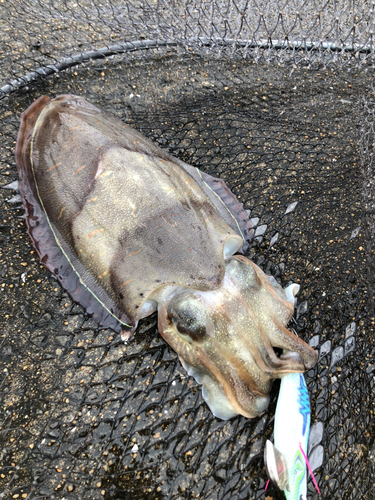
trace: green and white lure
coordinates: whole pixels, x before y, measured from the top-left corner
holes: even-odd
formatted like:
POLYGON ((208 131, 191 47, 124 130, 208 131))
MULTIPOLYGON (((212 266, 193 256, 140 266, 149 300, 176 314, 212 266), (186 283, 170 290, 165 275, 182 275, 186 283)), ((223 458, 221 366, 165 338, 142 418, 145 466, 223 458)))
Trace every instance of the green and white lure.
POLYGON ((320 493, 307 459, 307 450, 310 426, 310 405, 308 392, 303 373, 286 374, 281 380, 280 391, 275 415, 274 436, 274 446, 270 441, 266 441, 265 456, 265 461, 268 474, 272 482, 284 492, 287 500, 307 500, 307 467, 308 467, 318 492, 320 493))

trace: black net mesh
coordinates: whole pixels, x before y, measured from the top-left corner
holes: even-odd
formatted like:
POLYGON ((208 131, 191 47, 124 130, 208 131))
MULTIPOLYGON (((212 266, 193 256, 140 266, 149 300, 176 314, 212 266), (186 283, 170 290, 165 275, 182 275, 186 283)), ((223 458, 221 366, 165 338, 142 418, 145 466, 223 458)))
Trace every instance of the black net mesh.
MULTIPOLYGON (((374 56, 372 42, 374 15, 370 2, 336 1, 127 1, 9 1, 0 3, 1 116, 0 185, 6 185, 17 179, 13 153, 21 114, 39 95, 79 94, 127 122, 174 155, 224 180, 250 212, 257 229, 249 257, 284 284, 292 280, 302 285, 292 328, 319 352, 319 363, 306 377, 312 404, 310 459, 324 499, 374 499, 375 450, 374 443, 374 238, 375 234, 374 141, 375 97, 372 85, 374 56)), ((263 461, 264 441, 271 436, 278 389, 275 383, 270 407, 264 416, 251 420, 240 417, 224 422, 214 418, 201 397, 200 387, 185 373, 175 354, 156 332, 156 315, 142 321, 134 337, 125 345, 115 333, 100 328, 67 296, 53 277, 40 265, 26 234, 22 208, 14 191, 1 189, 0 222, 1 257, 0 402, 0 499, 68 499, 281 499, 284 495, 270 488, 264 493, 267 478, 263 461)), ((308 498, 318 498, 311 483, 308 498)))

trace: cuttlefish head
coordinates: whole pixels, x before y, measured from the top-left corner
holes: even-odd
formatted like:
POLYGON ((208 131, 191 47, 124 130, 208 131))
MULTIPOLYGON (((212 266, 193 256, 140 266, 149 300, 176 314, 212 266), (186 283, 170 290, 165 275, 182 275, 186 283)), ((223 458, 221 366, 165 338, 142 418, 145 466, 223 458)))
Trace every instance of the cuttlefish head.
POLYGON ((227 260, 225 276, 221 287, 213 291, 183 290, 174 291, 159 302, 159 332, 178 354, 183 366, 202 386, 202 394, 214 415, 223 419, 228 419, 238 414, 251 418, 257 416, 267 408, 272 381, 288 373, 305 371, 313 367, 317 360, 317 354, 311 347, 286 328, 294 312, 295 295, 298 291, 299 285, 291 285, 286 291, 273 279, 264 274, 259 267, 243 256, 235 256, 227 260))

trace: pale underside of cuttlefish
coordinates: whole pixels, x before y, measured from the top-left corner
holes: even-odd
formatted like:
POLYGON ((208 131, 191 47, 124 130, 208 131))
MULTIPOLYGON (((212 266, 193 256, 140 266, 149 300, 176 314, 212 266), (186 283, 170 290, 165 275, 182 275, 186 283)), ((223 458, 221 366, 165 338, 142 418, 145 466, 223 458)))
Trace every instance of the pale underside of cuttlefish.
POLYGON ((302 372, 312 367, 317 359, 315 351, 285 327, 293 315, 297 285, 291 285, 286 291, 252 262, 241 254, 250 244, 253 231, 246 212, 224 183, 171 156, 129 126, 108 115, 81 97, 64 95, 52 100, 44 96, 32 104, 22 116, 16 149, 16 160, 19 176, 19 188, 25 210, 28 233, 41 261, 60 281, 65 290, 101 324, 118 332, 135 330, 139 320, 158 310, 158 331, 178 354, 184 367, 203 387, 203 396, 215 415, 226 419, 238 414, 253 418, 267 407, 272 380, 293 372, 302 372))

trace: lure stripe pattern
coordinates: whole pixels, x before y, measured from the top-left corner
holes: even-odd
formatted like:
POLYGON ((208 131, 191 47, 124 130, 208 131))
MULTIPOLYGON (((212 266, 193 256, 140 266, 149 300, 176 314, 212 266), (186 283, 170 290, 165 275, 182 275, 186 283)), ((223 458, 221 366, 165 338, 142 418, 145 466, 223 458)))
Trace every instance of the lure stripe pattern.
POLYGON ((302 432, 303 436, 305 436, 309 422, 310 418, 310 404, 309 397, 306 385, 304 381, 304 378, 302 374, 299 375, 300 381, 299 403, 300 405, 299 410, 303 418, 303 427, 302 432))

